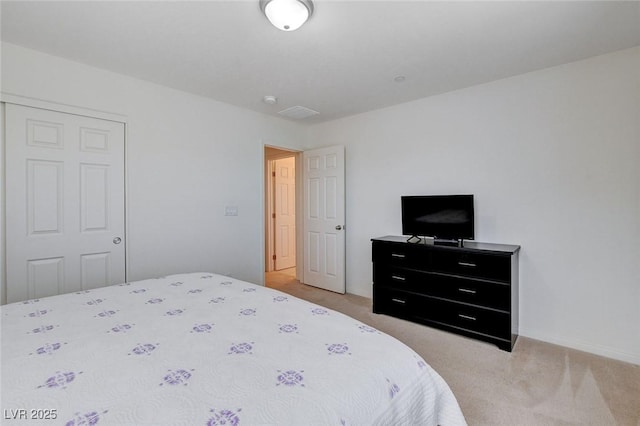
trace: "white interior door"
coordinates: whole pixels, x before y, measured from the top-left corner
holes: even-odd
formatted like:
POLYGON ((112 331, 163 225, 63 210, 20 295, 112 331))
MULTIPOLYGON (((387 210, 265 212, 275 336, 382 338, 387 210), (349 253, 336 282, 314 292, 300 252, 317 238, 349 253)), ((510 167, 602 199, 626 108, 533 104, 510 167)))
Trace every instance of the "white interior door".
POLYGON ((334 146, 303 152, 304 210, 304 283, 339 293, 345 293, 345 173, 344 146, 334 146))
POLYGON ((124 206, 124 124, 116 122, 11 104, 6 104, 6 217, 7 303, 99 287, 125 281, 124 206))
POLYGON ((274 161, 275 177, 274 181, 275 196, 275 269, 280 270, 290 268, 296 266, 296 250, 295 246, 296 236, 295 195, 295 157, 280 159, 274 161))

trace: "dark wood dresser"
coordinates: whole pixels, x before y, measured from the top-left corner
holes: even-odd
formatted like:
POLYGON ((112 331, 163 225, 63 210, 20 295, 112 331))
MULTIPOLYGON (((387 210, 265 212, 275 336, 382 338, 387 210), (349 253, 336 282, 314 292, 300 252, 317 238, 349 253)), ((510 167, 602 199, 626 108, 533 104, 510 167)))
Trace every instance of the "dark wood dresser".
POLYGON ((518 254, 520 246, 465 241, 463 246, 435 245, 432 240, 423 240, 418 243, 406 243, 407 237, 395 236, 372 238, 373 272, 373 312, 405 319, 492 343, 504 350, 511 351, 518 335, 518 254))

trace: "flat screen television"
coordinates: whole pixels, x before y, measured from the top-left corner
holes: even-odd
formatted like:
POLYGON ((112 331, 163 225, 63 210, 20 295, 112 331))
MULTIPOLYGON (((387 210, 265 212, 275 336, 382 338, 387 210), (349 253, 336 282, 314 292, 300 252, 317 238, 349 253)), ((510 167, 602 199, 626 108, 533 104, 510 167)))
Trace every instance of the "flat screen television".
POLYGON ((469 239, 474 239, 474 204, 473 195, 430 195, 426 196, 401 196, 402 212, 402 229, 403 235, 432 237, 437 241, 447 241, 469 239))

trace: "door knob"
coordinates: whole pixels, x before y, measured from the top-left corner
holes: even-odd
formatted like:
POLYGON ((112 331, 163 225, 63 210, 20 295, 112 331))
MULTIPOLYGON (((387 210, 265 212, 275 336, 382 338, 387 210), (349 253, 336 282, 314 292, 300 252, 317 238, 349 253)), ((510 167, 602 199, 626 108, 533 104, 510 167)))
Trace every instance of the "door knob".
POLYGON ((340 225, 338 225, 334 228, 337 230, 342 230, 342 226, 340 225))
POLYGON ((121 242, 122 241, 120 237, 116 237, 113 239, 113 243, 116 244, 120 244, 121 242))

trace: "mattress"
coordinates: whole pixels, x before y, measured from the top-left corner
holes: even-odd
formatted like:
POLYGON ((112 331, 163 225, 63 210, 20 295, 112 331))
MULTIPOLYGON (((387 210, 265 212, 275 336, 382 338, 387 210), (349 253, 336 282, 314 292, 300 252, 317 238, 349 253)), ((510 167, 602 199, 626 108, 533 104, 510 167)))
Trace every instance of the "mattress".
POLYGON ((272 289, 212 273, 176 275, 0 306, 2 324, 1 395, 3 418, 8 424, 61 424, 70 426, 102 424, 163 425, 458 425, 466 423, 457 402, 448 385, 419 355, 396 339, 350 317, 272 289))

